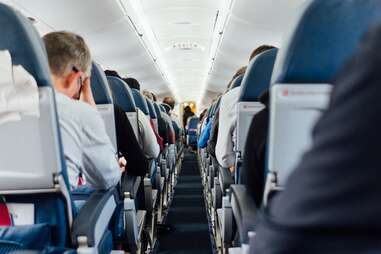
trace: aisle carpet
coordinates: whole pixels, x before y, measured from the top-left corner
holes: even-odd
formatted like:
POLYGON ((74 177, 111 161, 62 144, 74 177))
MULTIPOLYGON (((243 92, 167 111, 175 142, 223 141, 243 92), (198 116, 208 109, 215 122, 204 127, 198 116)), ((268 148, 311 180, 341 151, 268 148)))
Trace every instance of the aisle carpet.
POLYGON ((201 180, 196 154, 189 152, 185 154, 180 175, 175 189, 174 196, 166 221, 166 223, 172 226, 172 231, 159 235, 159 254, 175 254, 206 253, 211 254, 212 250, 205 206, 203 196, 201 180))

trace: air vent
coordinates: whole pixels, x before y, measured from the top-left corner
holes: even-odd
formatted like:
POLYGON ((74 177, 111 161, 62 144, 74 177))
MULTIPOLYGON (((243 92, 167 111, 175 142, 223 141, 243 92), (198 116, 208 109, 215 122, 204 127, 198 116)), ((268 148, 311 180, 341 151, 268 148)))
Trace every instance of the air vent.
POLYGON ((191 42, 179 42, 172 45, 173 50, 174 49, 183 50, 202 50, 206 49, 197 43, 191 42))
POLYGON ((174 22, 173 24, 178 25, 190 25, 193 23, 189 21, 176 21, 178 22, 174 22))

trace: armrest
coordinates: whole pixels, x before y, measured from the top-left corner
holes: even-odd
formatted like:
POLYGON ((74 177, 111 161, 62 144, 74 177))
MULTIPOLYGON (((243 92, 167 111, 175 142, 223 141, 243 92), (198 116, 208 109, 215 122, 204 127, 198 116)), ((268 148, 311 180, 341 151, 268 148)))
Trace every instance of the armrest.
POLYGON ((224 195, 227 189, 231 186, 230 185, 234 184, 234 180, 229 169, 227 168, 219 167, 219 177, 221 188, 224 195))
POLYGON ((72 242, 76 245, 86 245, 89 247, 97 247, 102 238, 104 233, 108 226, 111 218, 117 205, 117 192, 115 187, 111 189, 106 191, 97 191, 92 194, 81 209, 78 214, 73 223, 71 236, 72 242))
POLYGON ((254 201, 252 197, 248 193, 244 185, 231 185, 231 203, 234 217, 240 237, 241 244, 246 243, 247 244, 249 239, 248 236, 248 232, 256 230, 255 229, 257 214, 257 209, 254 201))
POLYGON ((126 174, 124 174, 121 182, 122 195, 127 192, 129 192, 131 198, 135 198, 136 194, 138 193, 141 182, 142 181, 140 176, 134 176, 126 174))

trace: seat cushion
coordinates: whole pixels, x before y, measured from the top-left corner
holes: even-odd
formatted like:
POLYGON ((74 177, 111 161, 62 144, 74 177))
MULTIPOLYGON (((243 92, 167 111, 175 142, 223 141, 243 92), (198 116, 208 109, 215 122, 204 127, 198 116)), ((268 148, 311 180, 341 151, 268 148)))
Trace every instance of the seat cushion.
POLYGON ((3 250, 8 249, 20 250, 21 249, 33 249, 42 250, 46 246, 50 245, 51 241, 51 230, 49 225, 45 223, 38 224, 21 226, 0 227, 0 253, 3 253, 3 250))

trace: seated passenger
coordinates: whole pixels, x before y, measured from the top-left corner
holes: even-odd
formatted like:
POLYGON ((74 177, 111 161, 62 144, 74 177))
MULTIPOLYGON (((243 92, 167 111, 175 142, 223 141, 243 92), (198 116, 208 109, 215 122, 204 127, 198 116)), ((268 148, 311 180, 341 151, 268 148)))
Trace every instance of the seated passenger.
POLYGON ((138 89, 136 90, 140 91, 140 84, 135 78, 129 77, 127 78, 123 78, 123 79, 128 85, 131 89, 138 89))
MULTIPOLYGON (((221 100, 219 112, 219 123, 220 123, 217 136, 217 140, 215 150, 217 160, 221 166, 225 168, 229 168, 231 172, 234 172, 235 158, 236 157, 234 149, 235 145, 235 139, 234 135, 237 122, 237 118, 235 110, 239 99, 240 87, 237 87, 230 90, 230 86, 233 80, 241 74, 244 73, 243 68, 240 69, 233 78, 228 87, 228 91, 223 95, 221 100)), ((250 57, 250 61, 258 55, 264 52, 273 48, 273 46, 263 45, 253 51, 250 57)))
MULTIPOLYGON (((160 148, 158 143, 157 143, 155 134, 150 122, 146 115, 139 109, 137 109, 139 125, 139 136, 138 141, 140 148, 143 152, 146 159, 156 159, 160 152, 160 148)), ((106 70, 105 73, 108 76, 112 76, 120 78, 125 81, 127 80, 120 77, 120 76, 116 71, 112 70, 106 70)), ((132 87, 127 83, 131 88, 136 88, 136 87, 140 89, 140 85, 137 80, 133 79, 137 82, 133 82, 134 86, 132 87)), ((119 122, 126 122, 126 120, 120 119, 119 122)), ((128 145, 125 140, 119 143, 124 143, 128 145)), ((123 111, 122 109, 115 109, 118 111, 123 111)), ((131 147, 124 150, 131 150, 131 147)), ((119 112, 120 116, 118 118, 123 116, 119 112)), ((131 123, 128 121, 129 125, 131 123)), ((132 80, 131 77, 129 80, 132 80)))
POLYGON ((178 117, 174 111, 175 105, 176 103, 174 98, 170 96, 168 96, 163 99, 163 103, 169 105, 170 109, 170 115, 172 119, 176 124, 179 128, 181 124, 178 117))
POLYGON ((334 85, 329 106, 317 123, 313 131, 312 146, 304 155, 299 164, 289 177, 283 192, 274 197, 266 214, 258 222, 255 243, 255 253, 261 254, 280 253, 343 253, 347 254, 368 253, 381 253, 380 239, 381 225, 380 221, 381 207, 380 199, 381 189, 380 179, 381 175, 381 164, 379 147, 381 143, 381 123, 380 119, 381 105, 380 97, 381 91, 381 72, 379 71, 381 60, 379 49, 381 42, 381 26, 369 33, 350 62, 343 69, 334 85))
POLYGON ((121 176, 121 170, 124 170, 124 165, 120 168, 117 160, 116 153, 106 132, 103 120, 97 111, 90 87, 90 79, 91 57, 90 52, 82 37, 69 32, 55 32, 45 35, 43 39, 46 47, 52 78, 56 92, 57 107, 64 151, 71 189, 74 190, 82 184, 81 174, 83 175, 87 186, 93 189, 107 189, 118 184, 121 176))

